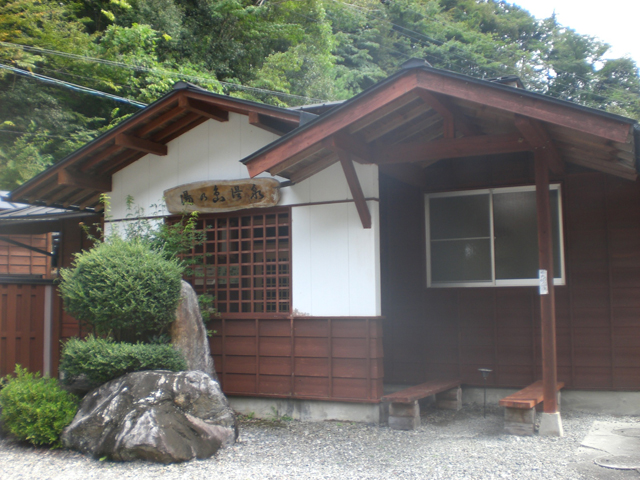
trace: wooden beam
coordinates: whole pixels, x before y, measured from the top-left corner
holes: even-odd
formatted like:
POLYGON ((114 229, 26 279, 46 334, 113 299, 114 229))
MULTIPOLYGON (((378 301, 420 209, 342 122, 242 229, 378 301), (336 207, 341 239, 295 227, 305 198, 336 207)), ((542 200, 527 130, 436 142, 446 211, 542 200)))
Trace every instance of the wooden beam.
MULTIPOLYGON (((320 142, 307 149, 292 156, 288 158, 284 161, 276 165, 268 170, 271 175, 277 175, 293 166, 300 161, 324 150, 324 145, 320 142)), ((334 160, 333 164, 338 160, 334 160)))
POLYGON ((302 131, 287 141, 283 142, 252 158, 246 165, 252 177, 269 170, 280 163, 320 142, 325 138, 340 131, 356 121, 399 98, 415 87, 416 79, 415 75, 408 75, 373 91, 368 95, 353 102, 348 109, 342 110, 336 114, 321 118, 315 122, 313 127, 302 131))
POLYGON ((152 136, 152 140, 157 142, 164 140, 169 137, 176 132, 181 130, 191 123, 196 121, 202 118, 197 114, 193 113, 189 113, 180 119, 159 132, 158 132, 152 136))
POLYGON ((167 146, 153 141, 125 134, 118 134, 115 139, 116 146, 117 145, 142 152, 153 154, 160 156, 166 156, 168 152, 167 146))
POLYGON ((221 109, 216 106, 212 105, 200 100, 195 99, 191 99, 185 96, 179 96, 179 107, 183 108, 193 113, 195 113, 201 116, 222 122, 227 122, 229 119, 229 112, 221 109))
POLYGON ((456 158, 528 151, 532 150, 531 145, 518 134, 503 134, 501 135, 488 135, 436 140, 429 142, 415 142, 381 147, 375 152, 374 163, 410 163, 426 161, 434 161, 446 158, 456 158))
POLYGON ((239 101, 231 97, 225 97, 219 96, 213 97, 206 93, 201 93, 187 90, 182 92, 182 95, 192 99, 201 100, 210 105, 214 105, 218 108, 228 111, 246 115, 251 111, 267 115, 271 117, 280 119, 284 121, 298 125, 300 116, 298 112, 277 109, 265 107, 262 107, 258 104, 243 104, 239 101))
POLYGON ((319 160, 291 174, 290 179, 292 183, 299 183, 304 180, 332 165, 338 161, 338 157, 334 154, 332 154, 319 160))
POLYGON ((92 196, 85 200, 79 205, 79 210, 83 210, 95 204, 100 202, 101 196, 101 194, 97 194, 92 196))
POLYGON ((171 120, 183 113, 184 113, 185 109, 179 106, 173 108, 165 113, 161 115, 136 131, 136 136, 143 137, 149 133, 164 125, 171 120))
POLYGON ((137 114, 134 119, 128 120, 123 122, 107 133, 97 138, 85 147, 79 149, 63 160, 53 168, 44 171, 37 177, 37 181, 30 181, 14 190, 13 194, 22 198, 31 190, 39 188, 43 182, 57 175, 58 169, 65 168, 84 156, 89 152, 97 149, 112 141, 117 134, 130 131, 160 110, 176 102, 175 93, 160 100, 154 104, 152 108, 147 107, 137 114))
POLYGON ((427 173, 421 168, 414 164, 384 164, 379 166, 380 172, 401 182, 414 186, 423 190, 427 188, 427 173))
POLYGON ((324 147, 336 153, 340 150, 347 152, 361 160, 361 163, 371 164, 372 155, 372 149, 368 144, 341 132, 339 132, 324 140, 322 143, 324 147))
POLYGON ((355 203, 356 207, 358 213, 364 229, 368 229, 371 228, 371 215, 369 210, 353 163, 348 152, 342 150, 338 150, 337 154, 343 169, 349 187, 355 203))
POLYGON ((516 127, 527 141, 534 147, 534 150, 539 151, 546 159, 551 170, 556 174, 560 175, 564 173, 564 163, 561 155, 545 127, 538 121, 528 118, 516 115, 515 122, 516 127))
POLYGON ((441 74, 431 71, 421 70, 416 73, 418 86, 428 90, 433 93, 437 93, 483 105, 566 127, 579 131, 611 140, 626 143, 633 126, 628 123, 559 102, 539 96, 533 96, 514 89, 504 89, 474 81, 449 76, 445 77, 441 74))
POLYGON ((446 106, 434 95, 423 89, 418 89, 417 92, 424 102, 441 115, 444 121, 443 130, 443 135, 445 139, 455 137, 455 131, 454 116, 450 108, 446 106))
MULTIPOLYGON (((418 94, 424 102, 445 118, 445 126, 449 117, 452 123, 466 136, 480 135, 481 133, 478 127, 469 120, 452 102, 438 95, 421 88, 417 90, 418 94)), ((452 138, 455 134, 450 137, 445 136, 445 138, 452 138)))
POLYGON ((554 413, 558 412, 556 389, 557 375, 556 330, 554 278, 553 248, 551 214, 549 184, 549 173, 545 157, 539 149, 534 154, 535 164, 536 199, 537 215, 539 269, 546 271, 545 291, 543 288, 541 279, 540 304, 543 389, 544 413, 554 413))
MULTIPOLYGON (((57 178, 52 181, 52 182, 36 191, 36 193, 26 198, 26 203, 31 204, 39 200, 43 200, 50 194, 61 187, 57 181, 57 178)), ((23 199, 20 197, 15 197, 14 201, 17 201, 23 199)))
POLYGON ((249 122, 252 125, 279 136, 282 136, 297 127, 294 124, 287 122, 255 112, 249 112, 248 116, 249 122))
POLYGON ((97 165, 109 157, 121 151, 123 147, 115 144, 109 147, 108 147, 94 156, 89 158, 88 161, 83 163, 79 170, 84 173, 85 173, 93 167, 97 165))
POLYGON ((68 186, 101 192, 108 192, 112 191, 112 182, 110 176, 103 176, 91 175, 78 172, 73 172, 63 169, 58 172, 58 184, 68 186))

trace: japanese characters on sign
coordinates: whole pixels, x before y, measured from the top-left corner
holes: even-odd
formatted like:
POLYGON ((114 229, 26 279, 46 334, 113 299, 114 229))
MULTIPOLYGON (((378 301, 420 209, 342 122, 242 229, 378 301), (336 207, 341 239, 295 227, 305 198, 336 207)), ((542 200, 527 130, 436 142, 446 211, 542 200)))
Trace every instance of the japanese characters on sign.
POLYGON ((279 181, 269 178, 223 181, 207 181, 191 183, 166 190, 164 194, 166 204, 170 213, 180 213, 197 211, 202 212, 221 212, 252 208, 261 208, 275 206, 279 201, 279 181))

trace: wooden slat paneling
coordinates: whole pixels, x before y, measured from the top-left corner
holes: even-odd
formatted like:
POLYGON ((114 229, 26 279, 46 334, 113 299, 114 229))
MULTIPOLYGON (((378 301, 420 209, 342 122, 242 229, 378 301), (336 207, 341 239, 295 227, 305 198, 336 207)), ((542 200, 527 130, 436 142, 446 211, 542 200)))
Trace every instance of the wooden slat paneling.
POLYGON ((382 394, 383 367, 382 363, 381 322, 379 317, 326 318, 321 317, 243 318, 225 317, 216 321, 216 334, 209 340, 216 367, 224 392, 229 395, 241 395, 369 402, 378 401, 382 394))

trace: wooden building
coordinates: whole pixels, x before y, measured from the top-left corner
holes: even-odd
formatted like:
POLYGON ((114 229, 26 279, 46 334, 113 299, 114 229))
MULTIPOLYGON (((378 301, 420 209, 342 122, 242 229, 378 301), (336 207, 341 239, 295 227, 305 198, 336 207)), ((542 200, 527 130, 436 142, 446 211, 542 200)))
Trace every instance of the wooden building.
POLYGON ((540 378, 545 383, 545 412, 556 412, 554 381, 561 380, 574 389, 639 390, 640 384, 640 191, 637 181, 636 121, 540 95, 496 80, 486 81, 436 69, 420 61, 409 61, 401 71, 342 104, 298 109, 280 109, 218 95, 181 83, 172 92, 11 193, 14 201, 97 209, 100 192, 111 192, 110 229, 127 220, 126 197, 131 195, 147 216, 171 217, 162 200, 166 192, 186 205, 199 202, 199 225, 208 240, 193 253, 207 256, 190 280, 197 290, 215 294, 222 315, 211 343, 223 388, 228 395, 376 404, 386 384, 415 384, 429 379, 459 377, 465 385, 481 385, 480 367, 492 368, 491 386, 522 387, 540 378), (221 209, 241 182, 247 194, 259 178, 277 178, 279 198, 268 208, 221 209))

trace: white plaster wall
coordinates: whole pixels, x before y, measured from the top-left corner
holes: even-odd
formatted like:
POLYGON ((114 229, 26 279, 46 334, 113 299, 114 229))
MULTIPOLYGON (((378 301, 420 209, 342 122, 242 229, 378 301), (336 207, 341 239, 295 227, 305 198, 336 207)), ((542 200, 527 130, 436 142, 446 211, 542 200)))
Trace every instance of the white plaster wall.
MULTIPOLYGON (((372 229, 363 228, 341 166, 336 164, 298 184, 281 189, 281 200, 279 204, 292 206, 292 297, 294 310, 302 314, 318 316, 367 316, 380 315, 380 276, 378 180, 377 166, 355 164, 356 171, 372 216, 372 229)), ((150 154, 114 174, 109 223, 115 226, 132 213, 127 210, 126 199, 128 195, 132 196, 136 205, 143 208, 146 216, 167 215, 162 200, 164 190, 183 184, 205 180, 230 180, 248 178, 247 168, 238 161, 279 137, 249 124, 246 116, 230 113, 228 122, 207 121, 168 144, 168 155, 161 157, 150 154)), ((107 224, 107 232, 112 228, 107 224)))

